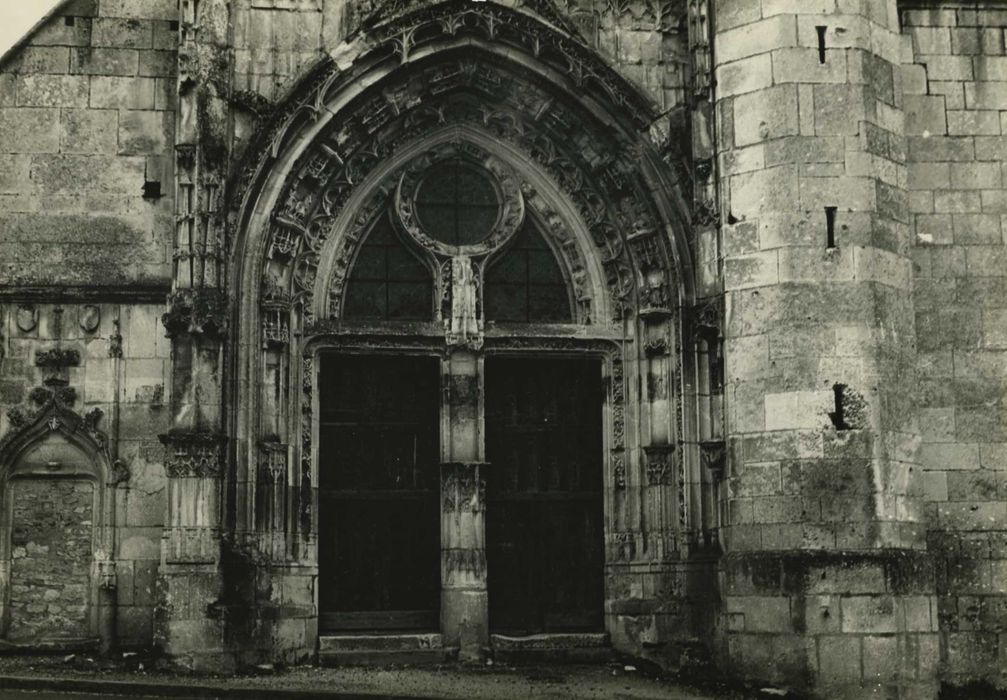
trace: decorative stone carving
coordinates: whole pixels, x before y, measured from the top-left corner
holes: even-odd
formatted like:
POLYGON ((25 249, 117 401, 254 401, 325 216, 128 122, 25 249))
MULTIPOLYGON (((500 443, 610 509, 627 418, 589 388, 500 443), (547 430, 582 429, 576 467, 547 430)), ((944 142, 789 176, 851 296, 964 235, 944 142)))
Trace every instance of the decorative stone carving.
POLYGON ((262 311, 262 340, 264 348, 275 347, 283 347, 289 343, 289 311, 281 308, 273 308, 265 307, 262 311))
POLYGON ((648 485, 653 486, 670 484, 675 470, 674 457, 674 445, 652 445, 644 448, 646 459, 646 473, 648 485))
POLYGON ((73 405, 76 401, 76 391, 63 379, 52 377, 45 380, 44 385, 31 390, 29 397, 37 405, 34 411, 29 412, 16 408, 8 410, 7 414, 10 430, 0 440, 0 454, 19 438, 34 431, 38 433, 59 431, 65 434, 85 436, 95 451, 108 458, 108 436, 98 426, 104 413, 96 407, 83 416, 73 410, 73 405))
POLYGON ((78 322, 80 327, 84 332, 89 334, 95 332, 100 324, 101 314, 100 307, 93 305, 85 305, 79 308, 78 315, 78 322))
POLYGON ((16 324, 18 329, 23 333, 30 333, 37 327, 38 321, 38 310, 36 306, 32 304, 24 304, 18 306, 16 314, 16 324))
POLYGON ((721 480, 724 476, 726 465, 726 446, 724 440, 712 440, 700 442, 700 454, 703 466, 710 471, 715 480, 721 480))
POLYGON ((159 438, 166 448, 165 461, 165 469, 168 477, 181 478, 193 477, 202 478, 215 478, 220 476, 223 468, 226 438, 220 434, 193 432, 175 432, 160 435, 159 438))
POLYGON ((228 318, 226 298, 222 290, 207 288, 187 288, 178 290, 170 295, 168 303, 169 309, 161 318, 170 338, 180 334, 201 335, 212 337, 223 337, 227 334, 228 318))
POLYGON ((454 256, 450 262, 450 314, 444 321, 447 342, 449 346, 466 347, 473 349, 481 349, 483 342, 482 324, 478 315, 479 295, 479 276, 471 259, 466 256, 454 256))
POLYGON ((120 331, 120 323, 119 319, 115 319, 112 321, 113 327, 113 331, 109 338, 109 357, 114 358, 122 358, 123 354, 123 338, 120 331))
POLYGON ((485 480, 480 473, 480 464, 462 463, 442 464, 443 473, 441 487, 441 492, 443 499, 443 511, 448 512, 480 512, 485 509, 486 489, 485 480))
POLYGON ((422 156, 411 161, 402 174, 396 191, 395 209, 403 228, 419 245, 445 257, 467 256, 474 257, 488 254, 505 244, 519 228, 524 219, 525 209, 520 184, 514 172, 501 161, 487 153, 474 144, 460 140, 435 145, 422 156), (475 244, 459 246, 451 245, 439 239, 434 232, 426 231, 417 214, 417 198, 422 180, 428 171, 438 163, 458 157, 469 159, 491 173, 499 190, 499 212, 495 223, 485 239, 475 244))
POLYGON ((131 473, 127 465, 120 459, 115 459, 112 464, 109 482, 109 485, 114 486, 128 482, 131 476, 131 473))
POLYGON ((51 371, 58 371, 68 367, 80 365, 80 354, 78 350, 72 349, 58 348, 54 349, 37 352, 35 358, 35 366, 46 368, 51 371))

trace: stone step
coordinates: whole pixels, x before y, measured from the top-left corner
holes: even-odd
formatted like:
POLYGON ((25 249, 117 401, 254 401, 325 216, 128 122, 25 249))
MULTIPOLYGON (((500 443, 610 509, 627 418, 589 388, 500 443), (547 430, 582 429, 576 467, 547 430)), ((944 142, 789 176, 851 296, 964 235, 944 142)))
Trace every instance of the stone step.
POLYGON ((320 635, 319 640, 319 651, 325 652, 332 651, 351 651, 364 649, 382 651, 397 651, 431 649, 443 648, 443 636, 439 633, 350 633, 346 634, 320 635))
POLYGON ((608 633, 544 633, 519 637, 492 633, 490 640, 494 660, 504 662, 604 662, 614 658, 608 633))
POLYGON ((457 656, 457 648, 444 648, 442 635, 438 633, 404 634, 387 633, 385 634, 353 634, 323 635, 319 637, 319 664, 323 666, 378 665, 409 664, 407 665, 442 663, 449 661, 457 656))

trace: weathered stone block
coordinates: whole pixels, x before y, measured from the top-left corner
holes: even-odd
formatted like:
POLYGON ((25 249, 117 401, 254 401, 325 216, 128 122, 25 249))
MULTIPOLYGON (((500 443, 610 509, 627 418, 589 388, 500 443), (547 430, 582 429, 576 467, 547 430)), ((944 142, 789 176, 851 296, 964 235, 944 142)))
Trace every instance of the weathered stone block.
POLYGON ((67 72, 70 48, 59 46, 32 46, 28 45, 21 48, 5 59, 1 69, 5 72, 28 74, 62 74, 67 72))
POLYGON ((173 0, 101 0, 99 15, 105 17, 139 19, 178 20, 178 6, 173 0))
POLYGON ((718 89, 722 90, 724 96, 739 95, 768 87, 773 84, 773 74, 772 61, 769 54, 760 54, 760 55, 742 59, 717 68, 717 83, 718 89))
POLYGON ((747 173, 734 176, 730 180, 730 201, 731 211, 737 216, 752 216, 765 211, 799 211, 797 166, 792 165, 776 166, 757 173, 747 173))
POLYGON ((173 114, 169 112, 147 111, 122 111, 119 120, 119 130, 118 135, 119 153, 123 155, 156 155, 164 152, 173 142, 173 114))
POLYGON ((828 636, 824 635, 818 638, 818 667, 820 679, 826 683, 840 683, 859 682, 862 676, 861 637, 839 636, 828 636))
POLYGON ((968 109, 991 110, 999 109, 1007 103, 1007 82, 982 81, 965 83, 965 105, 968 109))
POLYGON ((138 66, 138 52, 133 49, 107 48, 97 48, 88 47, 71 49, 70 64, 70 72, 76 74, 118 76, 131 76, 136 75, 138 66))
POLYGON ((141 51, 139 54, 139 75, 143 76, 166 77, 172 77, 176 74, 177 68, 177 56, 176 51, 141 51))
POLYGON ((142 190, 144 171, 144 163, 142 158, 131 158, 90 155, 71 155, 38 155, 33 158, 31 169, 31 176, 41 191, 48 193, 61 193, 88 190, 106 191, 139 194, 142 190))
POLYGON ((100 17, 93 20, 92 29, 92 45, 96 47, 118 47, 144 49, 152 47, 152 24, 148 21, 132 18, 125 19, 100 17))
POLYGON ((18 78, 16 86, 18 106, 41 107, 86 107, 88 103, 88 82, 86 77, 65 75, 23 75, 18 78))
POLYGON ((715 48, 719 62, 727 63, 758 54, 767 53, 780 47, 797 46, 797 28, 795 16, 779 15, 724 31, 717 34, 715 48))
POLYGON ((797 90, 795 85, 781 85, 738 96, 734 104, 735 142, 739 145, 746 145, 788 135, 797 135, 799 131, 797 90))
POLYGON ((847 79, 846 53, 844 49, 827 50, 828 58, 825 63, 819 62, 817 49, 796 47, 780 49, 772 51, 774 84, 797 83, 821 84, 828 83, 845 83, 847 79))
POLYGON ((905 95, 904 100, 904 107, 906 119, 906 133, 912 135, 942 135, 948 133, 945 100, 944 96, 918 95, 905 95))
POLYGON ((729 258, 725 262, 724 283, 726 289, 730 290, 774 284, 779 281, 777 258, 777 251, 764 251, 753 254, 729 258))
POLYGON ((115 110, 66 109, 61 112, 61 130, 60 149, 62 153, 77 154, 115 154, 117 145, 116 138, 119 113, 115 110))
POLYGON ((129 77, 95 76, 91 79, 90 100, 90 107, 97 108, 146 110, 154 109, 154 79, 147 77, 129 77))
POLYGON ((55 109, 31 108, 0 108, 0 152, 11 153, 56 153, 59 149, 59 111, 55 109))

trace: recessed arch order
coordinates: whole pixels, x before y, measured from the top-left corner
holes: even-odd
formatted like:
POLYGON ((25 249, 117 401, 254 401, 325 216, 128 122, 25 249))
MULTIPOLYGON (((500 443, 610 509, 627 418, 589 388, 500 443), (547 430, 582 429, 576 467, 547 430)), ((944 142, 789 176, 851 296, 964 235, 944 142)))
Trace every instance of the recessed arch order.
MULTIPOLYGON (((303 497, 301 504, 285 515, 309 541, 313 536, 310 509, 314 398, 310 347, 316 337, 347 330, 340 317, 340 298, 358 248, 380 208, 386 207, 405 168, 438 148, 464 145, 501 161, 518 176, 529 213, 562 261, 577 298, 590 301, 571 334, 611 342, 618 367, 611 371, 627 387, 641 377, 654 376, 648 397, 613 387, 613 478, 620 488, 634 481, 664 487, 671 470, 650 463, 667 459, 693 419, 680 403, 692 364, 681 338, 681 309, 694 301, 687 209, 670 167, 661 158, 648 129, 659 115, 643 96, 563 28, 528 11, 487 3, 447 2, 367 25, 317 67, 275 112, 254 140, 232 186, 230 277, 237 334, 230 349, 236 379, 231 388, 238 483, 254 484, 262 464, 303 497)), ((688 497, 673 498, 676 521, 660 527, 680 530, 686 526, 688 497)), ((642 530, 640 505, 629 508, 617 530, 642 530)), ((237 527, 254 528, 253 497, 235 516, 237 527)), ((680 493, 696 460, 679 451, 680 493)))

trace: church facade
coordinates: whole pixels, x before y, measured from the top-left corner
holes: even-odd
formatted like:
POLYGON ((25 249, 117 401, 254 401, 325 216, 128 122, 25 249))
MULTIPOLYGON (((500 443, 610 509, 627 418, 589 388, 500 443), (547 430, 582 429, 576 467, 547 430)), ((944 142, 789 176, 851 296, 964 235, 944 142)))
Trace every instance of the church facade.
POLYGON ((1007 11, 995 2, 940 0, 70 0, 59 5, 0 61, 0 644, 3 649, 155 649, 194 670, 234 670, 249 664, 633 655, 669 668, 795 688, 818 697, 934 698, 943 685, 1007 688, 1007 247, 1007 11))

